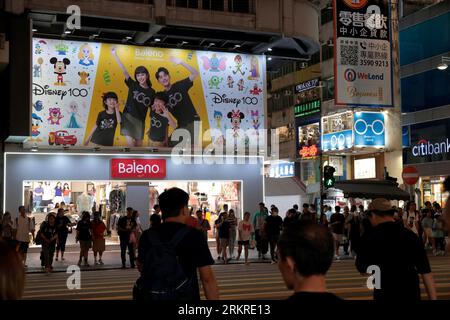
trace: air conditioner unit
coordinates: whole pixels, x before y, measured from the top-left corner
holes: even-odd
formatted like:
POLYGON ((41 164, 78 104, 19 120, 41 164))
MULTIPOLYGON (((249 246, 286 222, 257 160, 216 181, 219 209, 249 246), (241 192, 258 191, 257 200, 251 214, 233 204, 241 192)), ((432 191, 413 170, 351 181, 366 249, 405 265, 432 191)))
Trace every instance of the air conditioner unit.
POLYGON ((10 42, 6 41, 6 37, 5 33, 0 33, 0 71, 3 71, 9 63, 9 43, 10 42))

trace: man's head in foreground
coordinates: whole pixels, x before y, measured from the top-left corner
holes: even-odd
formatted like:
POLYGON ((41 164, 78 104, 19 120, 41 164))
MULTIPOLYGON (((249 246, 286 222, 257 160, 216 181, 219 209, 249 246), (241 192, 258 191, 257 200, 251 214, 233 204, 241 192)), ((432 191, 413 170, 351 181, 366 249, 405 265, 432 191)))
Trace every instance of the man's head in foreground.
POLYGON ((333 237, 328 228, 314 223, 310 221, 296 221, 285 228, 278 243, 279 261, 278 266, 284 280, 288 288, 295 291, 300 291, 323 292, 326 290, 325 283, 325 276, 332 263, 334 255, 334 242, 333 237))

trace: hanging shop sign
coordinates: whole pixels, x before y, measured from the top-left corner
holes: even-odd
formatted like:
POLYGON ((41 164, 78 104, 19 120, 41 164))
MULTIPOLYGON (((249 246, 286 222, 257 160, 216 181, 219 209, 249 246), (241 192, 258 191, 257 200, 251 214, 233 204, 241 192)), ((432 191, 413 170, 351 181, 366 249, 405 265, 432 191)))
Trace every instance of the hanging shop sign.
POLYGON ((328 165, 329 165, 335 168, 334 176, 343 176, 344 174, 344 161, 343 157, 335 156, 329 156, 328 165))
POLYGON ((286 162, 282 163, 278 163, 272 164, 270 166, 269 173, 269 177, 274 178, 282 178, 291 177, 295 176, 295 166, 294 162, 286 162))
POLYGON ((385 117, 383 113, 379 112, 356 112, 354 115, 354 145, 357 147, 385 147, 385 117))
POLYGON ((308 90, 318 87, 320 82, 319 78, 316 78, 296 85, 295 88, 295 93, 297 94, 302 92, 308 90))
POLYGON ((116 179, 164 179, 166 176, 166 160, 162 159, 144 159, 122 158, 118 158, 114 159, 111 159, 111 178, 116 179))
POLYGON ((354 162, 354 178, 357 179, 369 179, 376 178, 376 159, 374 158, 367 158, 365 159, 356 159, 354 162))
POLYGON ((320 113, 321 109, 321 100, 316 100, 309 102, 295 105, 294 109, 294 113, 295 117, 303 117, 311 115, 316 113, 320 113))
POLYGON ((298 155, 303 159, 309 159, 317 157, 319 155, 320 145, 320 126, 319 122, 309 124, 297 127, 297 135, 298 155))
POLYGON ((322 117, 322 150, 325 151, 341 150, 353 147, 353 112, 345 112, 343 113, 322 117))
POLYGON ((393 107, 392 63, 391 50, 390 0, 362 0, 350 1, 334 0, 334 45, 335 91, 335 104, 340 105, 382 107, 393 107))

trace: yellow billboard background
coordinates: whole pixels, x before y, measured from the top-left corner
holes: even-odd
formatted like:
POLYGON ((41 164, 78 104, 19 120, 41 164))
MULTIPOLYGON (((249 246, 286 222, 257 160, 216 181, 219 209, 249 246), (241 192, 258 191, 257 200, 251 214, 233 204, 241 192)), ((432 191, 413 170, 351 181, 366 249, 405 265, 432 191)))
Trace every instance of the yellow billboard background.
MULTIPOLYGON (((191 74, 188 70, 180 65, 174 65, 169 59, 171 56, 179 59, 191 66, 200 74, 200 72, 195 51, 175 49, 153 48, 125 45, 108 44, 102 43, 100 50, 100 54, 89 114, 84 136, 87 137, 95 124, 99 112, 104 110, 102 102, 102 95, 107 92, 111 91, 116 93, 119 99, 120 109, 123 113, 128 94, 128 88, 124 81, 125 77, 122 71, 112 55, 111 49, 115 46, 117 54, 130 75, 134 80, 134 71, 139 66, 145 66, 149 71, 152 88, 157 92, 164 91, 163 86, 159 84, 155 76, 157 69, 161 67, 167 68, 171 77, 171 84, 186 78, 191 74)), ((209 129, 209 125, 208 116, 205 103, 201 77, 199 76, 193 81, 193 86, 189 91, 189 95, 198 114, 202 122, 202 130, 203 132, 209 129)), ((120 125, 117 125, 114 141, 114 146, 126 146, 126 142, 124 137, 120 135, 120 125)), ((149 141, 147 133, 150 128, 150 119, 148 115, 145 121, 145 126, 144 147, 147 146, 149 141)), ((210 141, 202 141, 205 145, 211 143, 210 141)), ((174 129, 169 128, 169 136, 174 129)))

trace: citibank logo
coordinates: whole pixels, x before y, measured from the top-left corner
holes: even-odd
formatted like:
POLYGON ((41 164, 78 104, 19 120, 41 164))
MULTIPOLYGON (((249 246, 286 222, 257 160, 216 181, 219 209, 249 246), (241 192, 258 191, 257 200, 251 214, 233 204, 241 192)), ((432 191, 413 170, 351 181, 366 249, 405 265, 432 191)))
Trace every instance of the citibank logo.
POLYGON ((357 77, 355 70, 348 68, 350 69, 346 69, 344 73, 344 77, 346 81, 351 82, 355 81, 356 79, 356 75, 357 77))
POLYGON ((450 153, 450 142, 448 138, 446 138, 446 140, 439 142, 435 143, 431 143, 428 141, 424 139, 419 140, 417 144, 417 145, 412 148, 412 153, 414 157, 432 155, 437 154, 435 155, 446 153, 450 153))

